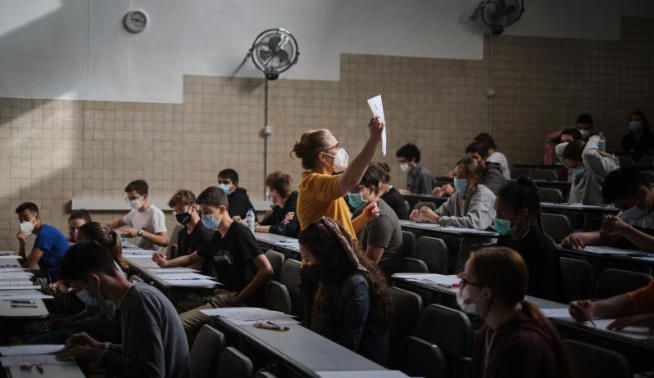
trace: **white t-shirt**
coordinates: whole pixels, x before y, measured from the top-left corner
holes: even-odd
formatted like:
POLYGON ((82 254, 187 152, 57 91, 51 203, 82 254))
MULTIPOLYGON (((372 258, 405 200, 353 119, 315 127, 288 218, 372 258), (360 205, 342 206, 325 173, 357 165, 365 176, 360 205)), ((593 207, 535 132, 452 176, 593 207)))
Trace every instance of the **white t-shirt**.
POLYGON ((488 155, 487 161, 490 162, 499 163, 500 165, 503 176, 507 179, 511 179, 510 169, 508 163, 508 161, 506 157, 503 153, 496 151, 489 156, 488 155))
MULTIPOLYGON (((163 232, 167 231, 166 227, 165 216, 162 210, 151 204, 150 204, 145 211, 141 211, 134 209, 124 216, 122 220, 127 226, 157 234, 163 232)), ((137 238, 137 245, 141 248, 154 250, 158 249, 155 244, 152 243, 144 238, 137 238)))
MULTIPOLYGON (((654 211, 650 213, 650 214, 643 218, 636 221, 631 221, 625 220, 625 222, 633 226, 636 226, 643 229, 650 230, 654 231, 654 211)), ((622 212, 621 212, 617 215, 624 220, 622 216, 622 212)))

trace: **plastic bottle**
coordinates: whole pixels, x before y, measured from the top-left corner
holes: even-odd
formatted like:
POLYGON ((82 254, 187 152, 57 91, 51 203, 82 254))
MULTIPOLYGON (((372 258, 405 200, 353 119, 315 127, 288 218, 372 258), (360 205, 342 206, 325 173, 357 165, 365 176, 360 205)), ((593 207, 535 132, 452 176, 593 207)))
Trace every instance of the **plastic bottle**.
POLYGON ((252 208, 246 213, 246 223, 248 228, 254 233, 255 231, 255 221, 256 223, 255 214, 252 208))
POLYGON ((598 143, 598 149, 601 151, 606 151, 606 140, 604 136, 603 132, 599 132, 598 135, 600 138, 599 142, 598 143))

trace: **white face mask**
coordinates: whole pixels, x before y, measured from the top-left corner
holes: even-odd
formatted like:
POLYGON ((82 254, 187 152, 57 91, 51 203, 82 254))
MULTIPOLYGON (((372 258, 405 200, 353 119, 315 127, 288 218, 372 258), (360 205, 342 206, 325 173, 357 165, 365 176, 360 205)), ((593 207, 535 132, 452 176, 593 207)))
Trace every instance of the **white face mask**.
POLYGON ((404 173, 408 173, 410 169, 410 167, 408 162, 403 162, 405 163, 400 163, 400 167, 399 165, 400 170, 404 173))
POLYGON ((346 169, 349 163, 349 156, 344 148, 340 148, 335 155, 332 155, 327 153, 324 154, 333 158, 333 169, 336 171, 342 171, 346 169))
POLYGON ((136 198, 129 201, 129 203, 131 208, 137 210, 141 208, 141 202, 139 198, 136 198))
POLYGON ((580 132, 583 138, 583 139, 587 139, 590 135, 590 131, 586 129, 579 129, 580 132))
POLYGON ((30 235, 33 233, 35 226, 33 222, 30 221, 20 222, 20 231, 24 233, 29 236, 30 235))
POLYGON ((485 316, 488 309, 488 299, 484 298, 480 298, 475 301, 470 300, 469 285, 464 287, 459 289, 456 296, 458 306, 462 309, 461 310, 467 313, 480 316, 485 316))

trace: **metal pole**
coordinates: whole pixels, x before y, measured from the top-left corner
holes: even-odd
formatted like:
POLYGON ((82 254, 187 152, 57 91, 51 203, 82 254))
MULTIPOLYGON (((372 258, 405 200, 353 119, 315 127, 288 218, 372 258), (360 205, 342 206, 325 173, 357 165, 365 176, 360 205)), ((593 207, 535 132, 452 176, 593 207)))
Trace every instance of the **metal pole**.
POLYGON ((264 127, 263 131, 264 143, 264 167, 263 171, 264 171, 263 199, 266 200, 266 188, 265 181, 267 177, 268 173, 268 152, 269 132, 268 128, 269 112, 269 80, 265 77, 264 96, 264 127))

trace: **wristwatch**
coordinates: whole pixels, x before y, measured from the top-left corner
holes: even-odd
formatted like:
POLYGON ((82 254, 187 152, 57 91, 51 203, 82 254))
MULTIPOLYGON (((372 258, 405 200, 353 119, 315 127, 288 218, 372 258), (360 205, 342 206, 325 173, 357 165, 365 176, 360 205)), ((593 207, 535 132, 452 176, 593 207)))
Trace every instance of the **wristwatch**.
POLYGON ((137 235, 140 237, 142 237, 144 232, 142 229, 140 230, 138 230, 137 235))

